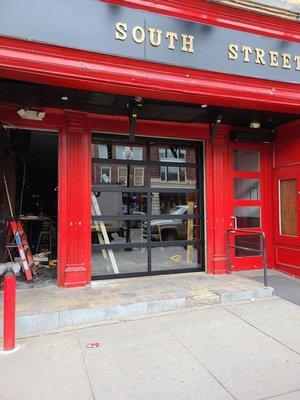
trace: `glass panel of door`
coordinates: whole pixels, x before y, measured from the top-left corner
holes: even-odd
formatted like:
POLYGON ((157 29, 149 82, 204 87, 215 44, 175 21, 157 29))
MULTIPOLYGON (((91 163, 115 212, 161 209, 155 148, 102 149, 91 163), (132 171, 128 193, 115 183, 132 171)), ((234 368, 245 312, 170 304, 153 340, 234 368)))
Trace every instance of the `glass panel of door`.
POLYGON ((138 140, 132 143, 122 137, 93 135, 92 154, 92 278, 97 278, 157 273, 197 271, 204 269, 203 196, 203 169, 202 142, 188 143, 165 141, 138 140))

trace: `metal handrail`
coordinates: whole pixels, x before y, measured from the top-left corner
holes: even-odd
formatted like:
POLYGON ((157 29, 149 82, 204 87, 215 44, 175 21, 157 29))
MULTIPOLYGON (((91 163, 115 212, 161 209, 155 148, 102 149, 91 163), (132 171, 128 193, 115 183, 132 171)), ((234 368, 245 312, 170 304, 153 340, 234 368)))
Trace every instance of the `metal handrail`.
POLYGON ((263 258, 264 281, 264 286, 267 287, 267 267, 266 244, 266 237, 264 232, 256 230, 245 229, 241 228, 237 228, 233 229, 228 229, 226 233, 227 247, 227 270, 228 274, 231 274, 231 260, 230 249, 232 248, 245 250, 249 251, 258 252, 263 258), (260 250, 245 247, 241 246, 231 245, 230 242, 230 234, 234 234, 232 233, 240 233, 259 234, 260 236, 260 250))

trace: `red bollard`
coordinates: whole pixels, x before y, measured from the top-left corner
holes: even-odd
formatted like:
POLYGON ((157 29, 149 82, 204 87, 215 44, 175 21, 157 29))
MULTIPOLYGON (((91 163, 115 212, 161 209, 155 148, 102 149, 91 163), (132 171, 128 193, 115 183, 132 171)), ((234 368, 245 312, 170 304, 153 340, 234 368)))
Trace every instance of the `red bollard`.
POLYGON ((15 314, 16 292, 16 278, 14 273, 8 273, 4 275, 4 304, 3 327, 3 351, 10 351, 15 349, 15 314))

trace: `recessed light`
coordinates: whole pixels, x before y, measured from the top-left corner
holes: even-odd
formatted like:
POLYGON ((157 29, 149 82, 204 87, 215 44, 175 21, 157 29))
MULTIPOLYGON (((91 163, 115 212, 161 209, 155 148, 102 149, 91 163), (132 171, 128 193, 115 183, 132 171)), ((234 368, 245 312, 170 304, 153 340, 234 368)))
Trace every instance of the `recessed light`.
POLYGON ((261 127, 261 123, 258 121, 252 121, 249 126, 251 127, 249 128, 258 129, 261 127))
POLYGON ((201 104, 201 108, 207 108, 209 106, 207 104, 203 104, 202 106, 201 104))
POLYGON ((61 96, 61 100, 64 101, 68 101, 69 100, 68 96, 61 96))

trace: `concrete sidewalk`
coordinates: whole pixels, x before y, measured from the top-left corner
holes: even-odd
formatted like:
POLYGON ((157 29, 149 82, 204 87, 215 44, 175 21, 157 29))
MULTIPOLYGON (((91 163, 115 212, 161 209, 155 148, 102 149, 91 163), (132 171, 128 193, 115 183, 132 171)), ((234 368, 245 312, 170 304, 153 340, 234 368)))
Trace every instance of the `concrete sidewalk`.
POLYGON ((1 357, 0 391, 2 400, 146 400, 300 400, 300 308, 292 303, 273 297, 272 299, 224 305, 214 305, 170 312, 147 318, 141 317, 124 322, 23 339, 18 341, 22 346, 18 353, 1 357), (86 348, 90 342, 99 342, 99 348, 86 348))
MULTIPOLYGON (((207 305, 262 298, 272 296, 273 288, 266 288, 259 282, 237 274, 229 275, 209 275, 203 272, 172 275, 161 275, 144 277, 93 282, 91 286, 83 288, 66 289, 55 286, 41 287, 17 290, 17 336, 21 337, 43 332, 47 332, 85 324, 96 324, 107 321, 116 320, 137 316, 154 314, 161 312, 207 305)), ((0 325, 0 335, 3 333, 0 325)))
MULTIPOLYGON (((282 298, 300 306, 300 279, 280 272, 275 270, 268 270, 268 285, 274 288, 276 295, 282 298)), ((255 280, 255 281, 263 283, 263 277, 260 271, 249 271, 245 272, 239 273, 239 275, 255 280)))

